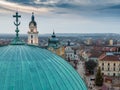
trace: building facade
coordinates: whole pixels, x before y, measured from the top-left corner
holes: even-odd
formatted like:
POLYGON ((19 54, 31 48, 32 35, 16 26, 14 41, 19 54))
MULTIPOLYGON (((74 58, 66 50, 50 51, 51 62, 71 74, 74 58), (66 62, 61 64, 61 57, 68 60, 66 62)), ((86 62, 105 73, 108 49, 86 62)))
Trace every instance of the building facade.
POLYGON ((66 59, 68 59, 73 60, 74 58, 74 50, 71 50, 73 49, 69 46, 66 46, 65 51, 65 55, 66 59))
POLYGON ((112 76, 120 76, 120 56, 118 54, 112 53, 108 53, 101 55, 98 61, 99 67, 101 67, 101 70, 103 75, 112 76))
POLYGON ((74 50, 70 44, 70 41, 68 41, 68 44, 65 48, 65 58, 76 70, 77 68, 77 66, 80 59, 79 58, 78 53, 77 55, 76 50, 74 50))
POLYGON ((34 13, 32 13, 31 22, 29 24, 28 39, 28 44, 34 45, 38 45, 39 44, 38 41, 38 37, 37 24, 35 21, 34 13))
POLYGON ((113 46, 112 45, 114 44, 112 39, 109 40, 109 45, 113 46))
POLYGON ((48 45, 47 49, 60 56, 64 58, 64 55, 65 49, 63 45, 62 46, 58 38, 56 36, 54 31, 52 35, 48 40, 48 45))

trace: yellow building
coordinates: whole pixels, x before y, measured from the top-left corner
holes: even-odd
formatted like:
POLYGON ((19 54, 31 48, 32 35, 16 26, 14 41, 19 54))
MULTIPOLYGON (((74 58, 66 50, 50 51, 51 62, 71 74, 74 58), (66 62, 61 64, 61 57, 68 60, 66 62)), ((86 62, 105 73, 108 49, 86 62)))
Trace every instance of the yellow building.
POLYGON ((101 67, 101 70, 103 75, 112 76, 120 76, 120 56, 118 54, 112 53, 108 53, 101 55, 98 61, 99 67, 101 67))
POLYGON ((54 32, 53 32, 52 36, 48 39, 48 45, 47 49, 53 52, 54 53, 55 53, 60 56, 64 58, 65 49, 63 45, 60 44, 59 40, 56 36, 54 32))

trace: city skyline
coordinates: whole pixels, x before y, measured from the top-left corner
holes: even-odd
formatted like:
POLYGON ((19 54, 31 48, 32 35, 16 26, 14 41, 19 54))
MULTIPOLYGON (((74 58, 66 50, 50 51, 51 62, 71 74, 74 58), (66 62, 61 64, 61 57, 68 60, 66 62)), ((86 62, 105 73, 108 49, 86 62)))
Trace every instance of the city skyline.
POLYGON ((28 0, 22 0, 18 1, 14 0, 1 0, 0 3, 0 20, 1 28, 0 33, 14 33, 15 27, 13 23, 11 23, 15 21, 14 20, 12 17, 12 16, 17 10, 22 16, 21 20, 20 18, 21 23, 20 28, 20 33, 24 33, 25 34, 28 32, 29 28, 29 23, 31 20, 31 16, 33 11, 35 14, 35 20, 36 20, 39 33, 39 34, 52 33, 54 28, 56 33, 120 33, 119 31, 120 29, 120 17, 119 19, 120 13, 119 14, 120 8, 120 1, 118 0, 105 0, 107 1, 101 0, 98 1, 94 0, 95 1, 91 0, 32 0, 34 1, 28 0))

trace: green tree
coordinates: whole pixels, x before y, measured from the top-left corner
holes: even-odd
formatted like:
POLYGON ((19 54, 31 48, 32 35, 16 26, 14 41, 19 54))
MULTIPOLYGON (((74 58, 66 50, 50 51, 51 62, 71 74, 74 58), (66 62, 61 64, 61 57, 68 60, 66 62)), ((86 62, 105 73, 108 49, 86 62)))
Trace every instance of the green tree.
POLYGON ((95 82, 96 86, 102 86, 103 84, 103 75, 102 75, 100 67, 99 67, 97 71, 96 77, 95 78, 95 82))
POLYGON ((94 61, 92 60, 88 60, 90 61, 85 62, 86 69, 88 70, 90 74, 94 74, 94 70, 97 65, 98 64, 94 61))

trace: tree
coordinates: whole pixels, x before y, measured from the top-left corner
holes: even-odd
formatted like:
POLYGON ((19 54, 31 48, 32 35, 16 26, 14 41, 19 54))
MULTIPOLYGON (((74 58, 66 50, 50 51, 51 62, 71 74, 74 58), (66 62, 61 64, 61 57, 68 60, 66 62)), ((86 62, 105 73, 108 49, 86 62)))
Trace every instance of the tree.
POLYGON ((103 84, 103 75, 102 75, 100 67, 99 67, 97 71, 96 77, 95 78, 95 82, 96 86, 102 86, 103 84))
POLYGON ((90 74, 94 74, 94 70, 97 65, 98 64, 94 61, 92 60, 88 60, 90 61, 85 62, 86 69, 88 70, 90 74))

